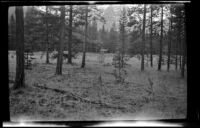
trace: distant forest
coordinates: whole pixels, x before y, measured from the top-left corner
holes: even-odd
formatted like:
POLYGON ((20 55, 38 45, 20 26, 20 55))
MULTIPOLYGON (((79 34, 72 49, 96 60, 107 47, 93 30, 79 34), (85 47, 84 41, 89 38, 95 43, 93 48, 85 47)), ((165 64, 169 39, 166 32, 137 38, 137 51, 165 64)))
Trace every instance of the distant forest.
MULTIPOLYGON (((133 57, 133 56, 140 55, 141 59, 141 70, 144 70, 145 59, 150 62, 151 67, 153 67, 153 55, 159 55, 158 64, 158 70, 161 70, 162 63, 167 63, 167 68, 169 72, 170 64, 175 64, 176 71, 179 65, 180 66, 182 78, 184 76, 185 66, 187 62, 187 52, 185 16, 185 8, 184 4, 135 4, 137 5, 123 6, 117 6, 118 12, 117 14, 115 5, 108 6, 109 12, 97 7, 101 5, 78 5, 56 6, 31 6, 26 8, 26 10, 21 7, 16 7, 16 15, 11 15, 9 18, 9 50, 21 50, 18 52, 28 51, 30 50, 35 52, 40 51, 46 52, 47 63, 49 63, 49 54, 54 51, 58 51, 58 61, 58 66, 62 66, 62 60, 59 59, 63 56, 63 51, 68 51, 68 63, 72 63, 72 54, 83 52, 82 67, 85 67, 85 52, 100 52, 101 49, 105 49, 109 53, 121 53, 117 55, 122 57, 122 63, 126 55, 133 57), (17 12, 17 8, 22 11, 17 12), (22 19, 17 20, 20 16, 22 19), (100 23, 102 27, 98 27, 100 23)), ((62 70, 58 68, 58 74, 61 74, 62 70)), ((23 55, 19 53, 18 55, 23 55)))

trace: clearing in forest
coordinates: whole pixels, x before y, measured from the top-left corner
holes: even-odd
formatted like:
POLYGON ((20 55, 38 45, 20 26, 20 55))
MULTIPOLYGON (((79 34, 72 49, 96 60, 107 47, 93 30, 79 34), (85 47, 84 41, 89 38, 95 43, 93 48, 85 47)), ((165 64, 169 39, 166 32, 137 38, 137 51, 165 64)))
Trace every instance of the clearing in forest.
MULTIPOLYGON (((113 73, 112 54, 106 54, 104 63, 100 64, 98 61, 98 54, 92 53, 87 53, 86 62, 86 66, 84 69, 80 68, 81 62, 81 55, 73 60, 74 64, 69 66, 64 60, 63 65, 63 75, 59 76, 55 76, 56 60, 50 60, 51 64, 45 64, 45 57, 40 58, 40 53, 34 53, 34 57, 36 58, 33 63, 33 70, 25 70, 25 81, 26 87, 15 91, 15 90, 10 91, 10 112, 11 120, 60 120, 100 120, 143 119, 182 119, 186 118, 187 94, 187 83, 186 79, 181 79, 178 71, 171 70, 170 72, 164 71, 157 72, 157 65, 154 64, 154 68, 146 67, 144 72, 140 72, 140 61, 134 57, 129 60, 127 68, 128 74, 124 84, 116 83, 113 73)), ((13 84, 12 81, 15 77, 15 69, 16 59, 15 53, 9 53, 9 81, 10 90, 13 84)), ((161 70, 166 70, 166 66, 165 64, 161 70)))

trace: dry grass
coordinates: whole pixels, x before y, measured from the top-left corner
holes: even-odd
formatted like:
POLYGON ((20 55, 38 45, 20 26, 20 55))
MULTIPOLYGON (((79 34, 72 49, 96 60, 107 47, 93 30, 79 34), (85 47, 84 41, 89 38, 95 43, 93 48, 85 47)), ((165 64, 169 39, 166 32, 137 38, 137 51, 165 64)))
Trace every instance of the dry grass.
MULTIPOLYGON (((127 67, 128 71, 128 76, 125 81, 125 84, 116 83, 113 75, 111 74, 113 69, 112 65, 108 64, 112 62, 112 54, 106 54, 105 64, 99 64, 98 59, 98 54, 87 53, 85 70, 80 68, 81 62, 81 53, 77 59, 73 60, 74 65, 68 65, 64 61, 63 68, 63 76, 54 76, 56 65, 56 60, 50 61, 53 64, 45 64, 45 57, 41 58, 39 52, 35 54, 36 59, 34 62, 33 70, 26 70, 25 78, 27 87, 18 91, 10 90, 10 113, 13 120, 24 118, 28 120, 103 120, 108 119, 112 120, 121 119, 170 119, 172 118, 181 119, 186 117, 187 95, 187 83, 186 79, 181 79, 178 71, 171 70, 170 72, 164 71, 158 72, 154 64, 154 68, 146 67, 144 72, 140 72, 140 61, 135 58, 131 58, 128 63, 131 64, 127 67), (41 89, 35 87, 34 84, 69 91, 72 93, 91 100, 100 101, 118 106, 124 106, 128 109, 115 109, 99 105, 91 104, 75 99, 67 94, 63 94, 49 90, 41 89), (150 85, 148 79, 150 78, 153 83, 153 92, 152 94, 148 92, 150 85), (98 79, 101 74, 102 80, 100 83, 98 79)), ((9 55, 9 79, 14 79, 15 75, 15 57, 11 59, 11 52, 9 55)), ((162 70, 166 70, 165 65, 162 70)), ((156 65, 156 59, 154 63, 156 65)), ((9 85, 12 86, 11 82, 9 85)))

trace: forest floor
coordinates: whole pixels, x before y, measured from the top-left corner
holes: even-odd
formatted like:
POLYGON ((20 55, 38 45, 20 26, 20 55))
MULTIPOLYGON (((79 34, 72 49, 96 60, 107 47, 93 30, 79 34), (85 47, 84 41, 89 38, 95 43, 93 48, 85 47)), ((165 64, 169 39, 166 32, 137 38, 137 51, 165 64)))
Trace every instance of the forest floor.
POLYGON ((45 56, 40 58, 41 52, 34 53, 34 55, 37 59, 34 60, 32 70, 25 70, 25 81, 26 87, 18 90, 12 90, 13 82, 15 75, 16 58, 15 53, 11 52, 9 54, 9 74, 10 100, 10 116, 12 121, 21 120, 54 120, 75 121, 90 120, 144 120, 167 119, 185 119, 187 111, 187 77, 183 79, 180 76, 180 71, 175 71, 172 65, 170 72, 166 72, 166 65, 162 65, 162 71, 157 71, 157 61, 155 56, 154 64, 154 68, 145 65, 145 72, 140 72, 140 61, 134 57, 129 60, 126 68, 128 72, 128 76, 127 76, 124 84, 117 83, 113 74, 112 58, 112 54, 105 54, 106 57, 104 63, 99 63, 98 58, 98 54, 94 53, 87 53, 86 61, 86 65, 84 69, 80 68, 81 64, 81 55, 74 59, 73 58, 74 65, 69 65, 65 60, 63 63, 63 73, 60 77, 55 75, 56 65, 56 60, 50 60, 51 64, 45 64, 45 56), (150 84, 148 79, 151 79, 153 83, 153 91, 149 90, 150 84), (102 79, 100 81, 100 75, 102 79))

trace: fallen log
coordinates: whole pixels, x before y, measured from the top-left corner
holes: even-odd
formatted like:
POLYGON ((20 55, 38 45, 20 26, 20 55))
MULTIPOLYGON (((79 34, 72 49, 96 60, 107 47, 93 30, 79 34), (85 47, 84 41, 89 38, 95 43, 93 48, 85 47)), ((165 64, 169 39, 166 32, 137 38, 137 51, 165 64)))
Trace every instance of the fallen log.
POLYGON ((122 109, 126 109, 126 110, 129 108, 122 106, 118 106, 111 104, 99 101, 96 101, 85 98, 82 97, 69 91, 57 89, 56 88, 52 88, 45 86, 41 86, 37 84, 33 84, 33 86, 34 86, 41 89, 45 89, 57 92, 57 93, 68 94, 71 96, 72 96, 76 99, 81 101, 84 102, 88 103, 93 104, 104 106, 109 108, 122 109))

